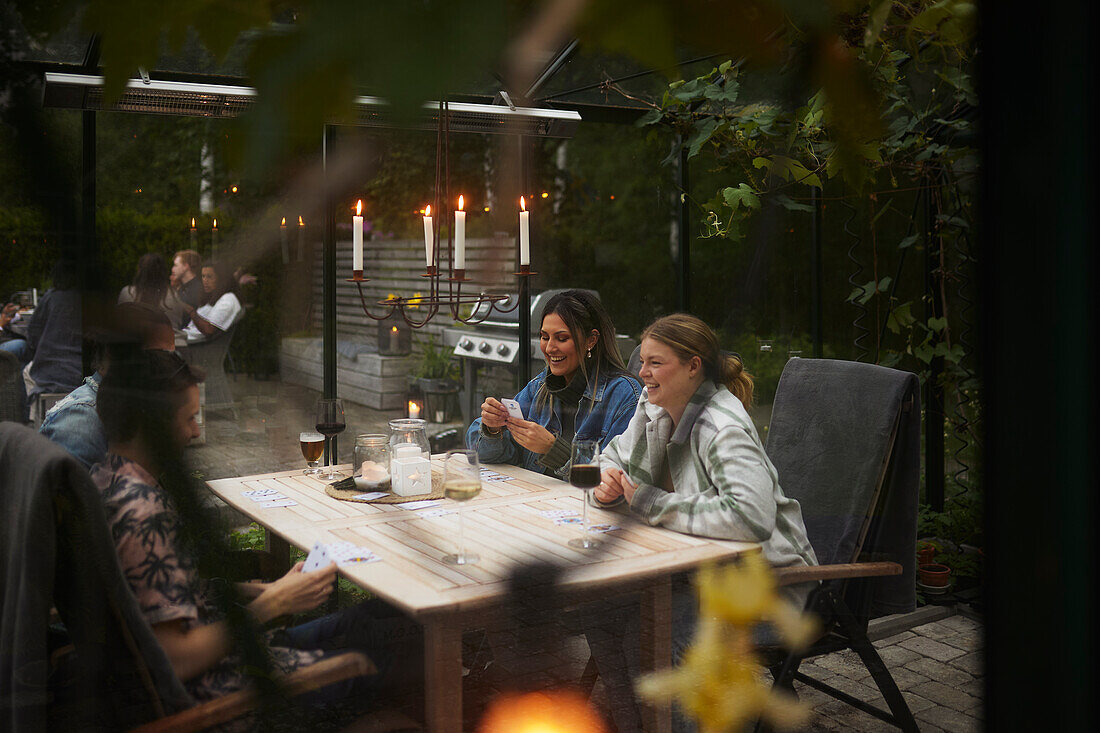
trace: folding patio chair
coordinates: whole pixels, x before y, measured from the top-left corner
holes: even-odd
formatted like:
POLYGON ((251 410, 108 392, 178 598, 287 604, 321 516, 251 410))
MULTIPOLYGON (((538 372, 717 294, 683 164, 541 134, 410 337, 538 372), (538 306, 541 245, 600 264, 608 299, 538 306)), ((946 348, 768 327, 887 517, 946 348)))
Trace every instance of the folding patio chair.
MULTIPOLYGON (((0 549, 0 729, 20 730, 67 729, 126 729, 192 731, 230 721, 257 707, 257 694, 249 689, 194 706, 141 612, 121 570, 99 495, 84 468, 59 447, 27 427, 3 422, 0 431, 0 549), (69 647, 49 648, 51 606, 56 606, 69 647)), ((363 653, 352 652, 327 659, 287 676, 284 687, 294 695, 347 678, 370 673, 374 667, 363 653)))
POLYGON ((792 689, 795 679, 904 730, 917 731, 916 723, 890 672, 867 636, 868 621, 875 616, 911 611, 915 606, 915 542, 920 460, 919 384, 916 375, 870 364, 820 359, 791 359, 782 373, 773 407, 766 449, 777 470, 784 493, 800 502, 807 533, 820 563, 818 567, 777 569, 780 585, 820 580, 808 598, 806 610, 820 617, 825 633, 809 649, 797 654, 771 650, 769 665, 777 686, 792 689), (891 711, 887 712, 798 671, 803 660, 845 649, 855 651, 869 672, 891 711))

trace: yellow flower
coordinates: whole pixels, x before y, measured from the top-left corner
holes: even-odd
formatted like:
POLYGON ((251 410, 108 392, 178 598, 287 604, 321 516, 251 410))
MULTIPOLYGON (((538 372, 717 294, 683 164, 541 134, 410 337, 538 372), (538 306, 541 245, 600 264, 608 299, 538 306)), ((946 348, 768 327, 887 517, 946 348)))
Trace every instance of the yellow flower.
POLYGON ((419 292, 415 292, 413 296, 406 301, 410 308, 418 308, 423 298, 423 294, 419 292))
POLYGON ((639 695, 653 702, 668 702, 675 699, 688 714, 696 718, 703 733, 723 733, 741 728, 754 719, 763 718, 776 728, 789 728, 801 724, 809 714, 809 708, 782 691, 774 691, 769 683, 760 679, 762 667, 753 643, 753 627, 763 621, 770 621, 787 643, 805 645, 814 638, 817 625, 780 599, 770 567, 759 554, 752 554, 738 563, 719 568, 711 565, 700 568, 695 579, 700 603, 699 619, 694 638, 679 667, 642 676, 636 683, 639 695))

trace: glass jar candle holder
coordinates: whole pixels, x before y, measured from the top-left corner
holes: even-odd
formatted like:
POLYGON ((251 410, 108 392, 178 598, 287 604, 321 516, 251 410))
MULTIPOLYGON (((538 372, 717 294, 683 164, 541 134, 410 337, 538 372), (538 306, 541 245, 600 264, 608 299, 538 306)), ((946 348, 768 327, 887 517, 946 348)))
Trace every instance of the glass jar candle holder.
POLYGON ((360 434, 356 436, 353 455, 353 472, 357 487, 367 491, 389 491, 391 483, 390 462, 390 437, 384 434, 360 434))

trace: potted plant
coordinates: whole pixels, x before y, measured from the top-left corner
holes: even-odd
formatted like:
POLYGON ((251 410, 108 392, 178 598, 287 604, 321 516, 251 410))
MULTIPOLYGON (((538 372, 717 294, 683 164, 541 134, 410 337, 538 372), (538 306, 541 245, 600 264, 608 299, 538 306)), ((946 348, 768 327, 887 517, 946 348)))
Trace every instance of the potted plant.
POLYGON ((453 402, 457 406, 457 395, 459 388, 460 366, 450 353, 443 349, 437 348, 435 335, 429 335, 417 362, 410 375, 412 383, 423 394, 425 401, 424 417, 432 422, 443 422, 451 418, 453 402))
POLYGON ((950 583, 951 569, 946 565, 939 563, 922 564, 918 568, 918 576, 920 583, 928 588, 933 588, 937 589, 941 588, 946 589, 950 583))

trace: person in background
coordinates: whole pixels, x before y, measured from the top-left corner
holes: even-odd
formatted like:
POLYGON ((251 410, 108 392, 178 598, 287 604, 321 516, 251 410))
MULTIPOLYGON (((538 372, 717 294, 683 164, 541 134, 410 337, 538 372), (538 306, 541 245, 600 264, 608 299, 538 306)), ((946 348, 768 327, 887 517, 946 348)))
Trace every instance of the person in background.
MULTIPOLYGON (((179 300, 192 308, 197 308, 203 303, 203 294, 200 276, 201 270, 201 258, 195 250, 182 250, 175 253, 171 269, 170 282, 179 300)), ((182 329, 189 323, 190 317, 185 310, 181 315, 180 323, 172 325, 182 329)))
MULTIPOLYGON (((181 460, 184 447, 200 432, 195 421, 199 408, 199 385, 204 375, 176 353, 145 350, 113 362, 101 385, 97 409, 110 443, 106 456, 90 473, 100 492, 122 569, 141 610, 181 681, 194 699, 200 703, 241 689, 248 681, 240 659, 231 654, 236 642, 212 592, 216 589, 199 576, 199 547, 208 546, 206 561, 216 563, 222 552, 201 538, 210 530, 195 513, 201 505, 181 460)), ((353 648, 366 652, 379 670, 378 677, 347 679, 298 698, 320 704, 342 700, 368 701, 383 680, 393 658, 385 648, 398 635, 381 633, 374 613, 383 604, 370 601, 308 623, 265 634, 274 670, 285 673, 318 661, 330 653, 353 648)), ((314 610, 328 598, 336 585, 336 564, 305 573, 301 561, 275 582, 238 584, 221 591, 248 601, 243 610, 260 626, 281 617, 314 610)), ((417 649, 402 650, 403 654, 416 658, 417 649)))
POLYGON ((121 290, 118 297, 118 304, 134 302, 160 308, 166 313, 172 323, 179 323, 186 317, 182 303, 175 292, 169 286, 170 279, 168 266, 161 255, 154 253, 147 253, 140 258, 132 283, 121 290))
POLYGON ((102 460, 107 450, 107 437, 96 410, 99 388, 112 360, 112 355, 137 343, 147 350, 174 351, 174 331, 168 318, 161 309, 137 303, 119 305, 115 310, 115 323, 109 325, 109 331, 96 340, 95 373, 47 412, 39 429, 40 433, 65 449, 87 468, 102 460))
POLYGON ((51 274, 53 285, 39 300, 27 329, 24 376, 25 392, 24 415, 28 417, 30 405, 40 393, 68 393, 81 384, 83 377, 81 297, 77 287, 79 274, 75 263, 63 259, 55 265, 51 274))
POLYGON ((628 374, 617 347, 614 327, 609 316, 596 296, 582 290, 567 290, 552 296, 543 310, 540 333, 540 347, 547 363, 546 369, 532 380, 516 397, 526 419, 511 417, 498 399, 487 397, 481 407, 481 417, 473 421, 466 434, 466 446, 478 451, 480 460, 489 463, 510 463, 541 473, 567 478, 571 444, 574 439, 599 439, 602 447, 626 428, 640 395, 639 383, 628 374))
POLYGON ((23 363, 23 357, 25 350, 25 337, 8 328, 19 317, 19 307, 17 303, 7 302, 0 311, 0 348, 13 354, 23 363))
POLYGON ((196 343, 208 340, 227 331, 242 315, 243 308, 236 292, 236 280, 224 265, 218 261, 208 261, 203 264, 201 277, 203 292, 203 303, 196 309, 184 303, 184 309, 191 320, 184 329, 188 344, 196 343))

